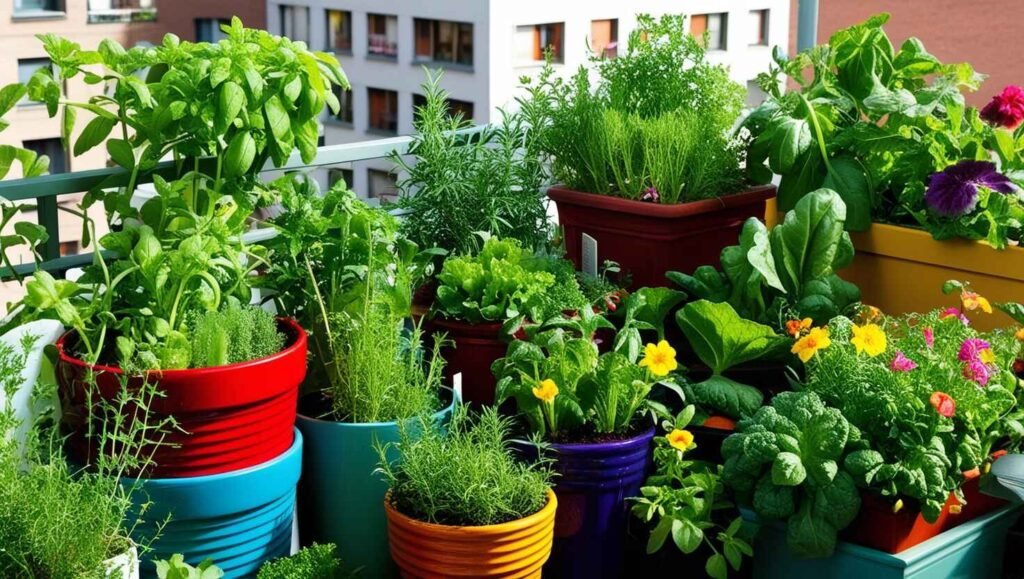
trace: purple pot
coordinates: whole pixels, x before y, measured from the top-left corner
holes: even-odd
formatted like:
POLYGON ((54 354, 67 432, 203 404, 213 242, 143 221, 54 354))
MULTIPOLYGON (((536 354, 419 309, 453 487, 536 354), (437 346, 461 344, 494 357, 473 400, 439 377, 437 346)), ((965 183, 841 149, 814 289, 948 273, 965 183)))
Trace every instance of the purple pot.
MULTIPOLYGON (((551 557, 544 569, 546 575, 563 578, 620 577, 625 533, 629 507, 626 498, 638 495, 651 465, 651 443, 655 432, 652 428, 635 437, 606 443, 568 444, 550 444, 553 468, 557 473, 554 490, 559 502, 556 514, 554 546, 551 557)), ((536 454, 535 446, 524 452, 536 454)))

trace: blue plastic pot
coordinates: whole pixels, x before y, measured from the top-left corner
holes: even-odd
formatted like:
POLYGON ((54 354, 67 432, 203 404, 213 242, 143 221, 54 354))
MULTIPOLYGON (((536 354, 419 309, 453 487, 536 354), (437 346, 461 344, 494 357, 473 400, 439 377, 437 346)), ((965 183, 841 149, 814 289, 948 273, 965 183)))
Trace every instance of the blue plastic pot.
MULTIPOLYGON (((756 537, 752 567, 754 579, 866 579, 968 579, 1001 577, 1004 547, 1007 532, 1022 512, 1020 504, 1002 508, 987 515, 957 526, 900 553, 892 554, 841 541, 831 557, 818 559, 801 559, 791 555, 786 542, 786 529, 783 524, 775 523, 761 525, 756 537)), ((744 518, 756 524, 756 515, 749 511, 743 511, 744 518)))
MULTIPOLYGON (((300 485, 300 538, 304 546, 314 542, 335 544, 342 559, 349 568, 361 568, 364 577, 382 577, 394 575, 397 571, 389 552, 384 500, 388 485, 380 475, 374 473, 380 458, 374 443, 384 444, 399 441, 399 427, 397 422, 355 424, 316 419, 302 414, 303 404, 296 423, 306 440, 303 475, 300 485)), ((438 422, 446 421, 455 406, 451 391, 446 389, 447 407, 433 415, 438 422)))
POLYGON ((156 526, 170 516, 170 520, 143 559, 142 572, 144 577, 155 577, 154 560, 166 559, 177 552, 183 554, 187 562, 196 564, 209 557, 224 571, 227 578, 252 576, 265 561, 289 554, 296 485, 302 468, 303 436, 296 430, 293 444, 285 453, 274 459, 254 467, 222 474, 197 477, 165 479, 124 479, 122 484, 133 485, 133 500, 138 504, 149 502, 144 517, 145 521, 135 529, 132 537, 143 544, 154 535, 156 526))
MULTIPOLYGON (((554 459, 553 468, 557 473, 554 490, 559 503, 556 513, 554 545, 552 555, 544 569, 546 575, 563 578, 620 578, 629 505, 626 499, 638 495, 651 465, 651 442, 656 431, 652 428, 630 439, 599 443, 569 444, 551 443, 549 456, 554 459)), ((526 442, 516 442, 520 452, 529 460, 536 456, 536 447, 526 442)))

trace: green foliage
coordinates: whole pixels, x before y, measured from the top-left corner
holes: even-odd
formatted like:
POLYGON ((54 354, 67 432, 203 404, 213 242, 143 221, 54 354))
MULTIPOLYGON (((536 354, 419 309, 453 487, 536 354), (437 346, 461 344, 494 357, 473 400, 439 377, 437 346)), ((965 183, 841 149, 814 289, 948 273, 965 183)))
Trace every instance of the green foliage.
POLYGON ((406 176, 399 183, 401 194, 399 206, 412 212, 402 223, 402 234, 422 247, 439 247, 453 253, 471 254, 480 247, 479 232, 518 240, 531 251, 546 246, 550 232, 545 198, 541 190, 547 179, 540 157, 537 132, 531 129, 538 123, 525 112, 502 112, 501 121, 472 134, 456 132, 470 127, 473 123, 459 115, 449 115, 448 94, 440 87, 441 73, 427 71, 427 79, 422 86, 426 104, 417 109, 413 125, 416 133, 407 153, 413 161, 394 153, 391 158, 406 176))
MULTIPOLYGON (((753 551, 737 509, 727 498, 721 478, 721 466, 702 461, 688 460, 685 454, 697 447, 694 443, 684 450, 673 448, 665 436, 655 438, 654 461, 656 469, 641 489, 641 496, 633 499, 632 513, 645 522, 653 525, 647 546, 648 554, 659 551, 670 535, 676 547, 685 554, 691 555, 704 543, 713 551, 705 566, 708 575, 717 579, 726 579, 728 572, 727 564, 735 571, 740 571, 743 556, 752 557, 753 551)), ((694 417, 695 407, 691 405, 683 409, 673 421, 666 420, 662 427, 668 432, 685 429, 694 417)))
POLYGON ((568 82, 558 77, 549 61, 535 84, 524 78, 529 97, 520 100, 521 107, 535 120, 543 153, 552 157, 552 171, 556 179, 573 189, 638 199, 650 188, 657 190, 661 203, 677 203, 719 196, 736 190, 741 184, 740 145, 727 136, 742 107, 744 89, 730 80, 726 68, 710 63, 699 41, 687 34, 683 16, 668 15, 656 20, 647 15, 637 16, 638 27, 631 34, 627 51, 614 59, 595 59, 592 64, 600 81, 591 87, 591 71, 583 66, 568 82))
POLYGON ((261 308, 250 306, 241 306, 233 302, 227 307, 220 310, 207 312, 194 316, 189 329, 192 347, 190 367, 197 368, 219 366, 264 358, 280 351, 284 344, 284 336, 279 332, 273 315, 261 308))
POLYGON ((399 442, 395 445, 401 457, 396 463, 388 459, 388 445, 378 447, 381 457, 378 471, 389 482, 391 504, 398 511, 416 520, 454 526, 476 526, 498 524, 520 519, 540 511, 547 504, 552 472, 543 464, 528 465, 516 459, 508 443, 511 419, 499 416, 495 407, 487 407, 474 419, 470 419, 465 406, 459 406, 446 429, 423 417, 414 429, 405 423, 401 428, 399 442))
POLYGON ((170 559, 154 561, 158 579, 221 579, 225 574, 215 565, 211 559, 206 559, 198 565, 194 567, 184 561, 184 557, 180 554, 174 554, 170 559))
POLYGON ((474 256, 453 256, 446 259, 438 277, 437 299, 434 308, 435 314, 471 323, 479 323, 487 321, 502 321, 529 313, 532 308, 542 308, 546 304, 545 291, 555 285, 556 279, 552 273, 535 270, 535 260, 515 239, 499 239, 491 236, 485 242, 479 253, 474 256))
POLYGON ((615 348, 624 350, 631 359, 638 356, 643 343, 642 332, 651 330, 656 334, 658 341, 665 339, 665 319, 672 310, 685 299, 685 294, 679 291, 663 287, 645 287, 637 290, 626 298, 622 326, 616 336, 615 348))
POLYGON ((843 227, 846 217, 846 207, 838 193, 822 188, 803 197, 786 216, 784 221, 770 231, 756 218, 749 219, 742 229, 739 245, 727 247, 721 253, 721 272, 710 266, 701 266, 691 275, 679 272, 670 272, 666 275, 693 297, 714 302, 727 302, 745 319, 771 325, 782 331, 786 320, 810 317, 819 325, 849 310, 860 298, 860 291, 856 286, 839 278, 835 272, 850 264, 853 258, 853 245, 843 227))
POLYGON ((341 579, 356 576, 343 568, 342 563, 337 554, 335 544, 314 544, 304 548, 296 554, 271 561, 263 565, 258 571, 257 579, 341 579))
POLYGON ((737 422, 736 433, 728 437, 721 447, 724 460, 722 481, 734 491, 742 502, 752 505, 759 517, 768 520, 786 520, 788 524, 787 541, 794 554, 801 557, 825 557, 831 555, 835 546, 837 533, 851 523, 860 509, 860 496, 852 476, 843 467, 843 459, 850 451, 864 449, 858 429, 847 421, 839 410, 828 407, 814 392, 785 392, 776 396, 770 406, 762 407, 753 416, 737 422))
POLYGON ((750 176, 765 182, 773 172, 781 176, 778 194, 780 210, 791 210, 802 197, 819 188, 833 188, 843 197, 849 212, 846 229, 862 231, 874 220, 924 226, 937 238, 957 236, 989 240, 994 246, 1004 247, 1008 238, 1017 239, 1024 210, 1012 197, 996 196, 1009 203, 979 203, 979 210, 958 219, 943 218, 927 210, 923 196, 930 175, 964 159, 987 160, 997 151, 1006 172, 1022 167, 1013 134, 986 126, 975 109, 965 107, 962 89, 976 90, 982 79, 968 64, 944 64, 927 52, 919 39, 909 38, 896 51, 882 28, 890 16, 882 14, 834 33, 827 45, 813 47, 787 61, 777 49, 772 71, 759 77, 759 82, 771 97, 744 122, 754 138, 746 155, 750 176), (800 89, 783 94, 779 90, 789 82, 800 89))

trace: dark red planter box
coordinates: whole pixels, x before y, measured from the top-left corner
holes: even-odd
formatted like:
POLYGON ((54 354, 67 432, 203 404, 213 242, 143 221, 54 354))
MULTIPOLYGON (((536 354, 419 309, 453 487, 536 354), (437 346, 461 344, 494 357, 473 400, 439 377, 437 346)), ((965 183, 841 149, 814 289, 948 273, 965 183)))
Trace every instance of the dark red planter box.
POLYGON ((951 494, 935 522, 929 524, 922 516, 919 509, 907 506, 896 513, 892 513, 892 504, 870 493, 862 493, 862 507, 856 519, 841 535, 844 540, 892 554, 898 553, 936 536, 948 528, 949 512, 950 506, 957 503, 955 497, 951 494))
POLYGON ((502 323, 494 322, 475 324, 439 318, 430 321, 429 326, 432 331, 444 332, 449 343, 442 349, 441 353, 446 362, 445 377, 450 381, 455 374, 462 373, 462 388, 463 400, 474 405, 492 405, 495 400, 496 380, 490 369, 493 362, 504 356, 507 350, 507 343, 501 339, 502 323))
POLYGON ((765 218, 767 200, 775 196, 775 186, 758 186, 743 192, 718 198, 678 204, 660 204, 576 191, 559 187, 548 189, 548 197, 557 204, 560 225, 564 230, 567 257, 582 269, 582 237, 584 233, 595 239, 598 246, 597 264, 599 268, 605 260, 617 261, 625 272, 631 274, 631 288, 670 285, 664 275, 668 271, 691 273, 701 265, 718 265, 721 251, 725 247, 737 244, 742 225, 750 217, 765 218))
MULTIPOLYGON (((143 449, 144 456, 152 456, 154 463, 142 475, 155 478, 195 477, 235 471, 263 463, 284 453, 292 445, 299 387, 306 374, 307 335, 294 320, 278 318, 279 329, 286 335, 286 347, 276 354, 257 360, 210 368, 155 371, 128 379, 128 387, 139 388, 145 380, 156 384, 163 396, 155 397, 149 405, 150 422, 155 424, 172 415, 181 429, 171 430, 159 445, 150 445, 143 449)), ((71 430, 70 447, 73 457, 80 462, 92 461, 100 451, 96 442, 86 437, 86 420, 90 414, 88 385, 83 379, 88 369, 87 363, 68 355, 67 345, 74 335, 67 333, 56 344, 59 357, 56 369, 66 428, 71 430)), ((94 367, 97 395, 106 400, 114 400, 121 388, 121 370, 116 367, 98 365, 94 367)))

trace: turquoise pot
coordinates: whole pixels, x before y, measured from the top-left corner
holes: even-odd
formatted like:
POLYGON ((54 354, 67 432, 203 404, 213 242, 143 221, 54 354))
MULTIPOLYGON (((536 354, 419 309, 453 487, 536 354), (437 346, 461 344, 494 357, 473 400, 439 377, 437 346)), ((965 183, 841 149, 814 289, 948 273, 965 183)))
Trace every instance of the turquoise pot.
POLYGON ((144 521, 132 532, 133 539, 144 545, 155 533, 157 526, 170 517, 169 521, 144 557, 141 570, 143 577, 155 577, 154 560, 167 559, 175 553, 183 554, 187 562, 194 565, 207 558, 213 559, 229 579, 254 576, 259 567, 268 560, 289 554, 296 487, 302 468, 303 437, 297 430, 292 445, 284 454, 257 466, 221 474, 197 477, 165 479, 123 479, 122 484, 132 486, 132 496, 137 505, 149 503, 145 510, 144 521))
MULTIPOLYGON (((1007 532, 1022 512, 1020 504, 1002 508, 987 515, 948 530, 916 546, 896 554, 891 554, 845 542, 839 542, 833 556, 820 559, 802 559, 792 556, 787 546, 785 526, 775 523, 760 525, 754 545, 753 579, 911 579, 969 579, 1001 577, 1004 547, 1007 532)), ((756 515, 744 510, 743 517, 756 525, 756 515)))
MULTIPOLYGON (((351 568, 361 568, 364 577, 394 576, 398 572, 389 553, 386 520, 383 502, 388 486, 382 477, 374 472, 380 460, 374 443, 398 442, 399 436, 398 422, 376 423, 344 423, 311 418, 302 413, 303 404, 296 424, 306 440, 303 475, 300 485, 300 537, 303 545, 332 542, 337 545, 340 557, 351 568)), ((444 409, 434 414, 434 419, 440 422, 446 421, 455 406, 451 390, 442 399, 449 401, 444 409)))

